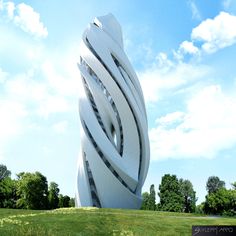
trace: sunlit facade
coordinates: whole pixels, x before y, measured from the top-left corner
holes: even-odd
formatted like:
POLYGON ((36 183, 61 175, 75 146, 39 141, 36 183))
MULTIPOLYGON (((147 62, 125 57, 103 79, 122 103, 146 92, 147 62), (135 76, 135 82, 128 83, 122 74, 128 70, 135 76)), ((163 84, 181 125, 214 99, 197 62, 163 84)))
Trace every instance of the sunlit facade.
POLYGON ((147 119, 143 95, 138 79, 124 51, 121 27, 112 14, 95 18, 95 19, 84 32, 80 48, 80 59, 78 66, 81 74, 80 85, 79 111, 81 124, 81 150, 78 163, 78 167, 76 197, 76 206, 91 206, 111 208, 139 208, 141 204, 141 189, 146 177, 149 165, 149 145, 147 119))

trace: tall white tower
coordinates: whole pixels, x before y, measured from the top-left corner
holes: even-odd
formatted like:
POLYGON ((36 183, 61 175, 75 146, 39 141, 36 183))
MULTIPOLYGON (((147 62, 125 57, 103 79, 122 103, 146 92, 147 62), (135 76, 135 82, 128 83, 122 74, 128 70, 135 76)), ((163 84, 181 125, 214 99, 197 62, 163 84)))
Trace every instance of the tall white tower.
POLYGON ((78 168, 76 196, 76 206, 93 206, 111 208, 140 208, 141 204, 141 189, 145 180, 149 165, 149 145, 147 119, 143 95, 138 79, 124 51, 121 27, 112 14, 108 15, 96 18, 84 32, 80 48, 80 61, 78 65, 81 75, 80 85, 83 89, 80 94, 79 103, 79 110, 81 125, 81 152, 79 157, 78 168))

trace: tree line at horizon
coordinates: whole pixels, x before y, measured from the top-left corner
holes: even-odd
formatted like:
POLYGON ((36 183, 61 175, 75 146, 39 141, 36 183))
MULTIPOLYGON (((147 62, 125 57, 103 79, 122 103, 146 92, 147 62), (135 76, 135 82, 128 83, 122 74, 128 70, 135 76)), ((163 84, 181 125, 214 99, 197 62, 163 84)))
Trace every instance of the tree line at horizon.
MULTIPOLYGON (((156 193, 154 183, 150 187, 150 191, 142 194, 143 199, 141 209, 144 210, 163 211, 176 212, 195 213, 221 215, 236 216, 236 182, 232 183, 232 189, 226 189, 225 182, 221 180, 216 176, 210 176, 206 183, 207 194, 204 202, 196 206, 197 197, 192 184, 189 180, 178 179, 176 175, 165 174, 162 178, 159 188, 158 194, 160 201, 156 204, 156 193)), ((16 179, 12 179, 10 169, 9 171, 5 165, 0 164, 0 208, 33 209, 53 209, 65 207, 74 207, 75 203, 75 199, 68 196, 60 194, 60 190, 58 184, 54 182, 50 182, 48 186, 47 178, 39 172, 37 171, 33 173, 27 172, 18 173, 16 179)))
POLYGON ((159 203, 156 203, 156 193, 154 184, 151 185, 149 193, 145 192, 142 194, 143 200, 141 208, 143 210, 163 211, 178 212, 193 213, 208 214, 219 215, 232 216, 236 216, 236 182, 232 183, 232 189, 226 189, 225 182, 221 180, 216 176, 210 176, 206 182, 206 186, 207 194, 204 201, 200 205, 196 206, 197 197, 192 184, 189 180, 178 179, 176 175, 165 174, 162 178, 161 183, 159 187, 158 195, 160 200, 159 203))
POLYGON ((21 172, 16 175, 17 176, 16 180, 11 178, 11 171, 7 169, 6 165, 0 164, 0 208, 28 209, 42 210, 45 209, 53 209, 65 207, 74 207, 75 203, 75 199, 68 196, 60 194, 60 190, 58 184, 54 182, 50 182, 49 185, 46 177, 37 171, 33 173, 27 172, 21 172))

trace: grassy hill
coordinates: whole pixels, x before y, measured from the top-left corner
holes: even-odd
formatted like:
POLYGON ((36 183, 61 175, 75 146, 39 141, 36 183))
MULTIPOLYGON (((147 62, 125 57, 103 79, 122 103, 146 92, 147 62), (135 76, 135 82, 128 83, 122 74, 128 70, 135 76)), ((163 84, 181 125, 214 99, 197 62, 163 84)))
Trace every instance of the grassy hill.
POLYGON ((0 209, 0 235, 3 236, 20 235, 24 236, 31 235, 48 235, 52 236, 57 235, 65 236, 70 235, 115 235, 113 236, 121 235, 125 236, 138 235, 142 235, 178 236, 191 235, 191 229, 192 225, 236 225, 236 218, 217 218, 202 216, 191 214, 178 213, 160 212, 133 210, 109 209, 85 208, 78 209, 72 208, 66 208, 49 211, 17 210, 11 209, 0 209))

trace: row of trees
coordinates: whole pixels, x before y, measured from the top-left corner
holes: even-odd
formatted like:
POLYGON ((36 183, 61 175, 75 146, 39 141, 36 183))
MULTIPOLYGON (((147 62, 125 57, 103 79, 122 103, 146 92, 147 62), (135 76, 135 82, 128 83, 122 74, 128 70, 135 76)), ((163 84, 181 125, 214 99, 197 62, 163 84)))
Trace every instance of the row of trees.
POLYGON ((141 209, 150 210, 170 211, 173 212, 194 212, 196 207, 196 192, 194 191, 192 183, 188 180, 178 179, 176 175, 172 175, 167 174, 162 177, 161 183, 159 186, 159 190, 158 195, 160 199, 160 203, 156 204, 156 197, 155 186, 153 185, 150 186, 150 192, 143 193, 143 201, 141 209))
POLYGON ((197 206, 196 205, 197 198, 196 197, 196 192, 194 191, 192 183, 188 180, 178 179, 175 175, 171 175, 167 174, 162 177, 161 183, 159 186, 159 190, 158 195, 160 199, 160 203, 156 204, 156 197, 155 186, 152 184, 150 187, 150 192, 143 193, 143 201, 141 209, 148 210, 170 211, 175 212, 194 212, 206 214, 236 216, 236 182, 232 184, 232 189, 225 189, 225 182, 221 180, 216 176, 209 177, 206 184, 207 194, 204 202, 197 206))
POLYGON ((22 172, 17 175, 17 179, 11 179, 11 173, 6 166, 1 164, 0 167, 0 207, 5 208, 10 208, 33 209, 53 209, 61 207, 74 207, 74 199, 66 195, 59 194, 60 190, 57 183, 53 182, 48 185, 47 178, 39 172, 32 173, 26 172, 22 172))
POLYGON ((210 176, 208 180, 206 186, 206 188, 208 192, 205 202, 204 202, 198 206, 199 211, 208 214, 216 214, 232 216, 236 216, 236 182, 232 183, 232 189, 226 189, 225 186, 225 182, 221 180, 216 176, 210 176))

